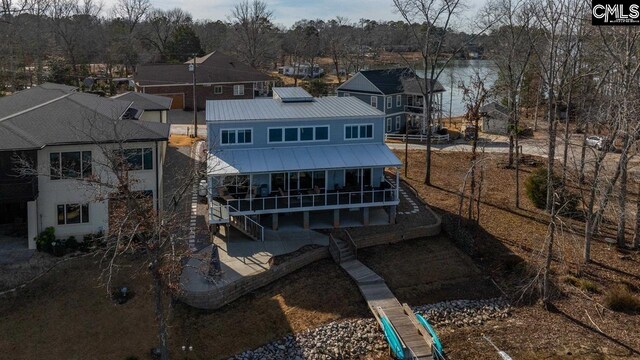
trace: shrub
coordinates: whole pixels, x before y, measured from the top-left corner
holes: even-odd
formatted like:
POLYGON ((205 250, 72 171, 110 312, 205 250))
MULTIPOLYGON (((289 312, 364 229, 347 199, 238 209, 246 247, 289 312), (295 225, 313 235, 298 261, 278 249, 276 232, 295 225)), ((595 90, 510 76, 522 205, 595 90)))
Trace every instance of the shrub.
POLYGON ((69 238, 64 241, 64 247, 70 250, 70 251, 74 251, 78 250, 79 246, 79 244, 75 237, 74 236, 70 236, 69 238))
POLYGON ((571 285, 575 287, 591 293, 599 293, 599 288, 597 284, 587 279, 583 279, 568 275, 563 278, 563 282, 571 285))
POLYGON ((610 309, 614 311, 630 313, 636 313, 640 312, 640 299, 634 296, 631 292, 625 285, 620 285, 615 287, 608 291, 605 297, 604 301, 606 306, 610 309))
MULTIPOLYGON (((540 167, 534 171, 525 182, 525 191, 527 196, 538 209, 546 209, 547 186, 547 169, 544 167, 540 167)), ((558 201, 555 205, 559 207, 558 212, 565 215, 575 215, 579 200, 578 196, 564 189, 560 189, 559 194, 558 201)), ((562 181, 558 176, 554 175, 552 177, 554 183, 558 184, 562 181)))
POLYGON ((37 250, 43 252, 52 253, 53 249, 52 249, 54 241, 56 241, 55 234, 55 227, 48 227, 43 231, 35 238, 37 250))

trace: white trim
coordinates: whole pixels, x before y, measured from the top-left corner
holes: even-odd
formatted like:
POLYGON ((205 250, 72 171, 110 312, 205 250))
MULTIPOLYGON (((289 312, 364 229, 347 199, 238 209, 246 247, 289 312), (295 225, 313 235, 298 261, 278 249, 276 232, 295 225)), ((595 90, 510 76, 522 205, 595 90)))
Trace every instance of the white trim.
POLYGON ((372 95, 370 98, 370 105, 375 108, 377 109, 378 107, 378 96, 376 95, 372 95), (375 106, 374 104, 375 101, 375 106))
POLYGON ((396 107, 401 107, 402 105, 402 95, 398 94, 397 96, 396 94, 396 107))
POLYGON ((247 145, 252 145, 253 143, 254 136, 253 135, 253 128, 221 128, 219 131, 219 140, 220 138, 219 145, 222 146, 247 145), (233 143, 222 143, 222 132, 225 131, 234 131, 235 133, 235 142, 233 143), (241 131, 245 131, 248 130, 251 132, 251 142, 245 142, 239 143, 238 140, 238 132, 241 131))
POLYGON ((386 132, 391 132, 393 130, 392 125, 392 119, 391 117, 387 117, 386 119, 385 117, 385 126, 386 132))
MULTIPOLYGON (((196 85, 201 85, 206 86, 221 84, 225 85, 234 84, 246 84, 266 82, 274 82, 271 80, 261 80, 257 81, 244 81, 222 82, 208 82, 204 83, 197 82, 196 85)), ((159 84, 154 84, 140 85, 137 81, 135 85, 141 88, 152 87, 163 87, 186 86, 193 86, 193 82, 183 83, 159 84)))
POLYGON ((392 96, 386 96, 386 109, 391 109, 393 106, 393 100, 392 96))
POLYGON ((267 144, 287 144, 304 143, 325 142, 329 142, 331 138, 330 131, 331 133, 331 127, 328 125, 312 125, 308 126, 287 126, 267 127, 267 144), (298 129, 297 136, 298 140, 294 141, 285 141, 285 129, 292 129, 294 128, 298 129), (301 140, 301 128, 313 128, 313 140, 301 140), (282 141, 270 141, 270 129, 282 129, 282 141), (323 139, 319 140, 316 139, 316 128, 327 128, 327 139, 323 139))
POLYGON ((401 116, 396 116, 395 119, 395 130, 399 130, 401 126, 401 116))
POLYGON ((338 91, 349 91, 351 90, 346 90, 342 88, 358 77, 362 77, 369 83, 370 83, 373 88, 377 89, 380 94, 383 94, 383 92, 365 76, 360 72, 359 72, 353 76, 342 84, 335 90, 338 91))
POLYGON ((364 123, 362 124, 345 124, 344 127, 343 141, 362 140, 370 140, 375 138, 375 127, 373 123, 364 123), (346 137, 346 128, 349 127, 353 127, 355 126, 359 127, 358 128, 358 137, 356 138, 353 137, 349 138, 346 137), (360 137, 360 127, 363 126, 371 126, 372 131, 371 132, 371 137, 360 137))
POLYGON ((218 95, 223 94, 223 86, 221 85, 217 85, 213 86, 213 93, 214 95, 218 95), (221 91, 217 92, 218 88, 221 91))

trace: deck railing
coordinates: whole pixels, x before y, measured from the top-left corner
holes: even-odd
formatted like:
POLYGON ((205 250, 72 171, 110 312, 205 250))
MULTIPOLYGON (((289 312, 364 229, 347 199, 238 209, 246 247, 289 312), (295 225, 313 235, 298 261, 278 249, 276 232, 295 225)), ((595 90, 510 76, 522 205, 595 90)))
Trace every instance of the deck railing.
POLYGON ((357 259, 357 246, 354 240, 350 234, 347 229, 344 229, 345 239, 347 242, 356 259, 357 259))
POLYGON ((230 207, 232 213, 258 212, 285 209, 297 209, 331 207, 339 206, 346 207, 367 204, 382 204, 395 202, 397 201, 395 188, 391 184, 385 183, 389 186, 381 189, 376 189, 357 191, 346 191, 315 193, 307 194, 302 193, 279 196, 260 197, 239 199, 229 199, 225 200, 230 207))
MULTIPOLYGON (((264 242, 264 227, 254 220, 248 216, 244 215, 240 215, 238 216, 230 216, 230 223, 237 228, 243 229, 247 233, 253 236, 259 240, 264 242)), ((239 212, 231 206, 227 205, 230 212, 239 212)))
MULTIPOLYGON (((385 140, 393 140, 405 142, 408 137, 410 142, 423 142, 427 140, 427 134, 409 134, 409 135, 397 133, 385 133, 385 140)), ((450 141, 450 138, 449 134, 440 135, 434 133, 431 137, 433 142, 440 143, 446 143, 450 141)))

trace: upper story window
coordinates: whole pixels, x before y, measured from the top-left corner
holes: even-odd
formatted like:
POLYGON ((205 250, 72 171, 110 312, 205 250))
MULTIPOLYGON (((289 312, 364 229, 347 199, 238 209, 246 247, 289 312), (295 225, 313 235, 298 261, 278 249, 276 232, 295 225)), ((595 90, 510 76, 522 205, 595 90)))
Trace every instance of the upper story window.
POLYGON ((386 105, 387 109, 391 109, 393 105, 393 101, 392 96, 387 96, 386 101, 386 105))
POLYGON ((50 153, 50 177, 52 180, 65 179, 73 179, 88 178, 92 173, 92 158, 91 151, 75 151, 73 152, 60 152, 50 153))
POLYGON ((400 107, 402 104, 402 95, 396 95, 396 107, 400 107))
POLYGON ((244 144, 252 144, 252 129, 225 129, 221 131, 221 145, 244 144))
POLYGON ((287 142, 297 142, 320 141, 325 141, 329 140, 329 126, 309 126, 307 127, 296 127, 274 128, 269 128, 268 133, 268 143, 287 142))
POLYGON ((122 149, 122 159, 126 162, 127 166, 127 170, 153 170, 153 153, 151 148, 135 148, 133 149, 122 149))
POLYGON ((371 106, 375 108, 377 108, 378 103, 377 99, 378 100, 377 96, 371 96, 370 103, 371 101, 371 106))
POLYGON ((234 85, 234 96, 243 96, 245 93, 245 85, 243 84, 239 85, 234 85))
POLYGON ((223 92, 223 87, 221 86, 214 86, 214 94, 222 94, 223 92))
POLYGON ((362 125, 345 125, 345 139, 349 140, 358 139, 373 139, 373 124, 364 124, 362 125))

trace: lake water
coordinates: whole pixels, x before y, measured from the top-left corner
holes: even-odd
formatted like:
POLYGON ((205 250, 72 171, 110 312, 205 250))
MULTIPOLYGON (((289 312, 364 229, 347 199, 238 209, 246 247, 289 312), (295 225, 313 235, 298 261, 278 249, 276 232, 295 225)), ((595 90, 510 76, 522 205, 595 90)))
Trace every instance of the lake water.
MULTIPOLYGON (((459 83, 463 82, 470 87, 472 76, 478 71, 480 76, 485 78, 485 88, 490 89, 494 84, 497 78, 497 69, 494 63, 489 60, 455 60, 450 63, 440 76, 438 80, 446 90, 443 96, 443 117, 448 117, 451 104, 451 115, 456 116, 464 115, 466 111, 462 91, 459 87, 459 83)), ((419 76, 423 76, 424 71, 417 71, 419 76)))

